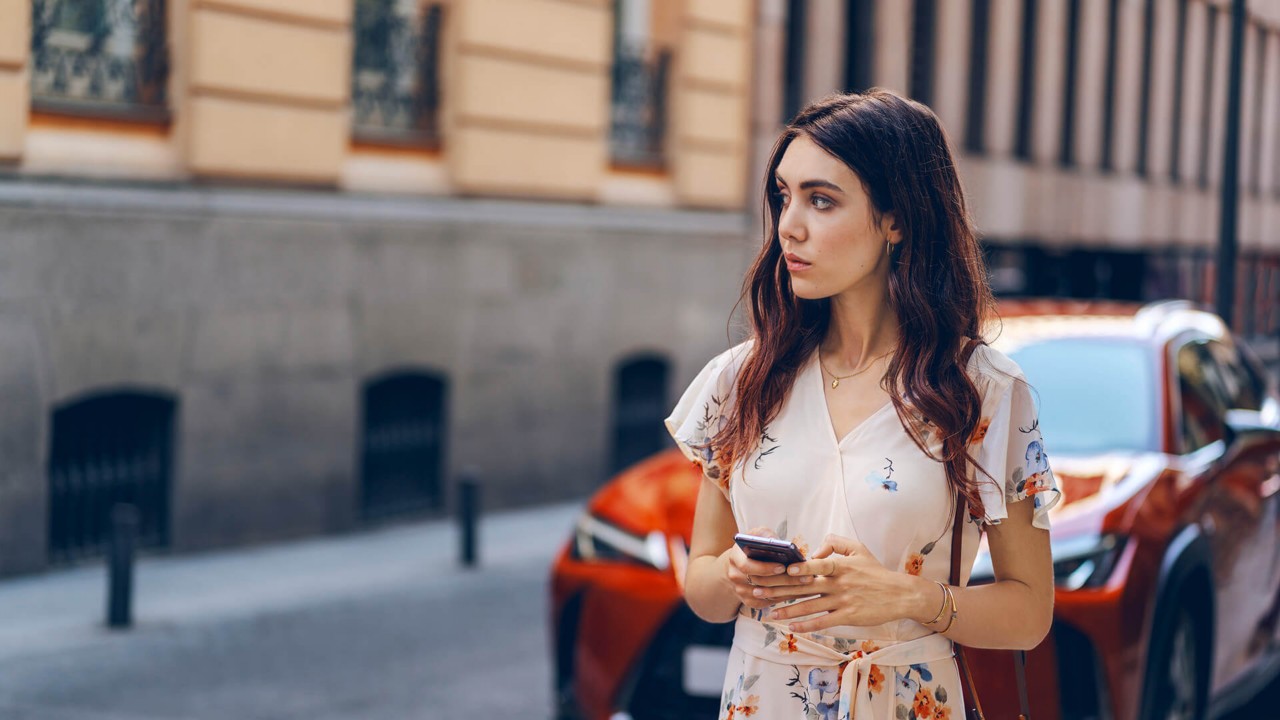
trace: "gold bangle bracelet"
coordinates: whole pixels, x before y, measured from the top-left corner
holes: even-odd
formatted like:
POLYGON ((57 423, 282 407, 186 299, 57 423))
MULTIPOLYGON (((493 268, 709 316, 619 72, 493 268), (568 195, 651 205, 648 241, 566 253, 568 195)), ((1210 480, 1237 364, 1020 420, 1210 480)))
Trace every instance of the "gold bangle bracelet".
POLYGON ((926 625, 932 625, 937 623, 941 618, 947 608, 948 600, 948 592, 946 586, 942 583, 937 581, 933 581, 939 586, 942 591, 942 602, 938 612, 933 619, 924 623, 926 625))
POLYGON ((947 625, 943 629, 936 631, 940 634, 945 634, 953 625, 958 615, 958 608, 955 601, 954 595, 950 588, 946 588, 946 592, 951 608, 951 613, 949 617, 947 625))

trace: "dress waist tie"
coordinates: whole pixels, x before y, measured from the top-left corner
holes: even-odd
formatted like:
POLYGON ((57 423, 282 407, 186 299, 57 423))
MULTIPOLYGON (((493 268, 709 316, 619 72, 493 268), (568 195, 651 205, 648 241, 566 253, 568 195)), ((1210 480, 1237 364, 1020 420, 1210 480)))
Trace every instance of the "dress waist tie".
MULTIPOLYGON (((842 653, 812 639, 806 634, 789 634, 784 626, 770 625, 741 614, 736 621, 733 645, 746 654, 773 663, 785 665, 809 665, 838 667, 842 663, 848 662, 840 678, 841 692, 837 717, 848 715, 855 720, 875 720, 868 684, 871 666, 902 666, 926 663, 952 658, 954 654, 952 643, 948 638, 936 633, 896 643, 866 654, 859 652, 842 653), (767 643, 770 626, 777 635, 767 643)), ((895 702, 888 702, 884 720, 895 720, 895 702)))

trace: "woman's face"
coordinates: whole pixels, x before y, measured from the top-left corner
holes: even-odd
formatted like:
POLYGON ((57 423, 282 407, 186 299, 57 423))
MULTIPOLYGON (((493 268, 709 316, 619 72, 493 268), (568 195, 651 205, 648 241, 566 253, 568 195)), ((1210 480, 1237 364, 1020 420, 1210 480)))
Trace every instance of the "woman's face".
POLYGON ((887 286, 886 238, 896 243, 901 237, 891 215, 887 213, 878 226, 874 219, 871 202, 857 175, 841 161, 824 150, 802 133, 789 144, 775 172, 775 190, 780 196, 781 212, 778 223, 778 236, 790 275, 794 294, 801 299, 819 299, 872 286, 882 288, 887 286))

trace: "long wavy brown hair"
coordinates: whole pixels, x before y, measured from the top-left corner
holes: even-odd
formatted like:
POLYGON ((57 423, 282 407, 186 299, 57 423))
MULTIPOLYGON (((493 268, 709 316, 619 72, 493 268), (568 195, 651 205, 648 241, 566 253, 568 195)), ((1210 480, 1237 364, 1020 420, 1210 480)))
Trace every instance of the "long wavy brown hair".
POLYGON ((788 124, 772 151, 764 177, 764 243, 745 279, 739 304, 748 303, 753 342, 740 370, 728 419, 713 441, 723 466, 754 451, 779 410, 800 368, 825 336, 830 320, 830 299, 806 300, 793 295, 778 236, 781 199, 773 189, 775 172, 790 143, 802 133, 857 174, 870 198, 876 226, 887 212, 895 215, 903 237, 892 255, 888 281, 888 300, 900 320, 898 344, 882 381, 908 434, 927 456, 944 463, 948 484, 966 500, 972 517, 986 515, 976 482, 967 478, 967 462, 981 469, 968 450, 980 420, 981 396, 959 361, 969 337, 981 340, 980 329, 995 310, 985 265, 947 139, 935 114, 927 106, 876 87, 861 94, 834 94, 808 105, 788 124), (931 453, 924 433, 937 433, 942 440, 942 458, 931 453))

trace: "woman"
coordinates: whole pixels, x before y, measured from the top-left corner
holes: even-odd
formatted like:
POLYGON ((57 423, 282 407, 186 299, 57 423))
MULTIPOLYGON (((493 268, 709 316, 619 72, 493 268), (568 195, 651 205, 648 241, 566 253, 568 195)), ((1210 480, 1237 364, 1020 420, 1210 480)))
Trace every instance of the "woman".
POLYGON ((744 284, 753 330, 750 339, 712 359, 692 383, 665 424, 684 452, 703 467, 685 586, 686 602, 705 621, 736 623, 720 718, 964 719, 964 701, 951 641, 970 647, 1028 649, 1039 643, 1050 628, 1053 592, 1047 513, 1060 497, 1042 445, 1033 398, 1017 364, 979 339, 994 303, 948 143, 934 113, 920 104, 875 88, 867 93, 829 96, 802 110, 779 139, 766 170, 766 241, 744 284), (788 567, 751 560, 732 541, 739 530, 794 541, 808 559, 788 567), (986 531, 997 581, 980 587, 964 588, 982 532, 986 531), (963 528, 960 587, 949 586, 951 537, 957 496, 969 513, 963 528))

